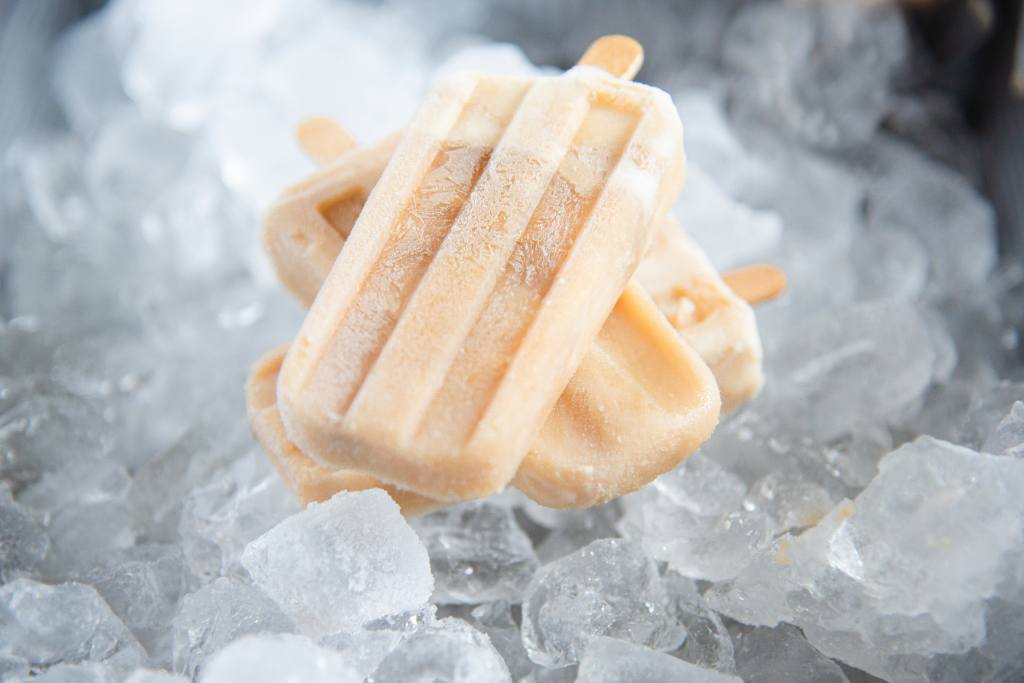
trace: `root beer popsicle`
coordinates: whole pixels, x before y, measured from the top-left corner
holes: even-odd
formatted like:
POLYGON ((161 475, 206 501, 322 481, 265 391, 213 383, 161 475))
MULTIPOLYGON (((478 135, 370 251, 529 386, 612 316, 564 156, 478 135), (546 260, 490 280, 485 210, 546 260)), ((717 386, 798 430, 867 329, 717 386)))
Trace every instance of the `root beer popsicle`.
POLYGON ((278 384, 278 402, 287 435, 303 451, 326 464, 359 469, 406 489, 444 501, 476 497, 501 489, 515 474, 530 444, 614 305, 652 236, 654 226, 678 191, 682 174, 681 128, 668 96, 657 90, 619 80, 592 68, 580 67, 557 78, 455 77, 436 88, 412 122, 368 200, 284 362, 278 384))

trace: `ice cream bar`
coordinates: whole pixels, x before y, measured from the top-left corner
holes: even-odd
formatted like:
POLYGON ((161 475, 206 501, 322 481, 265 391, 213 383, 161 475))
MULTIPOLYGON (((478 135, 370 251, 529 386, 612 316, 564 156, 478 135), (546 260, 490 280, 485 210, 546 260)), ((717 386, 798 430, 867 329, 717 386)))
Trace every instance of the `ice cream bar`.
MULTIPOLYGON (((731 411, 756 394, 762 383, 760 342, 754 317, 747 303, 757 303, 777 296, 785 286, 785 275, 776 267, 765 265, 750 266, 719 276, 701 249, 669 218, 663 220, 650 247, 637 270, 637 278, 672 323, 711 366, 722 392, 723 410, 731 411)), ((370 146, 350 149, 298 184, 290 188, 269 211, 265 223, 265 246, 282 281, 303 304, 309 307, 346 239, 370 190, 377 181, 396 145, 396 135, 370 146)), ((335 124, 338 138, 346 139, 343 129, 335 124)), ((323 154, 311 145, 310 151, 317 157, 323 154)))
MULTIPOLYGON (((761 342, 753 312, 750 306, 727 286, 698 245, 672 219, 665 219, 660 225, 650 250, 638 269, 635 278, 649 293, 675 328, 711 368, 718 383, 724 412, 731 411, 757 394, 763 383, 761 342)), ((778 277, 785 278, 777 268, 761 266, 743 274, 744 290, 763 299, 782 289, 778 277)))
POLYGON ((325 467, 317 463, 300 451, 286 438, 276 403, 276 386, 281 364, 287 349, 285 345, 273 350, 260 359, 252 370, 246 388, 247 411, 253 433, 289 489, 304 503, 327 500, 337 492, 381 488, 385 489, 399 505, 404 515, 416 515, 438 508, 441 504, 418 495, 391 487, 367 475, 355 471, 325 467))
POLYGON ((434 90, 410 125, 371 194, 283 364, 278 384, 278 403, 289 439, 324 464, 363 470, 387 482, 442 501, 478 497, 502 488, 512 478, 534 437, 590 345, 648 245, 657 222, 675 196, 682 181, 681 125, 669 98, 661 91, 620 80, 593 68, 579 67, 559 77, 531 79, 465 75, 451 78, 434 90))
POLYGON ((532 499, 549 507, 586 507, 607 501, 637 489, 678 464, 712 434, 719 418, 720 400, 713 374, 692 347, 683 342, 647 293, 634 281, 627 287, 533 443, 512 482, 532 499))

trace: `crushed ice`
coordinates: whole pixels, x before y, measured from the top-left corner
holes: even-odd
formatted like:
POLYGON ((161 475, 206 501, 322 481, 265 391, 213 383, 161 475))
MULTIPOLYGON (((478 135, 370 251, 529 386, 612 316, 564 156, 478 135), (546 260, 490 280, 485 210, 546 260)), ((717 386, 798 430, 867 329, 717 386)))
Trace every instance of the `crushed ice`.
MULTIPOLYGON (((543 510, 513 492, 406 522, 383 492, 348 493, 300 512, 247 434, 240 387, 250 362, 295 329, 302 313, 275 285, 258 247, 259 214, 276 192, 311 169, 291 139, 291 128, 306 114, 332 115, 367 142, 401 127, 436 74, 459 68, 528 73, 534 69, 518 49, 479 36, 487 25, 481 6, 459 1, 442 23, 410 4, 121 0, 69 30, 56 48, 53 83, 68 124, 63 130, 29 130, 4 154, 0 276, 0 679, 112 681, 356 681, 691 681, 1010 680, 1024 676, 1024 385, 1009 293, 1021 290, 1021 270, 997 265, 993 210, 965 176, 882 128, 886 117, 909 100, 891 84, 908 65, 908 38, 896 10, 879 3, 715 3, 650 4, 639 18, 626 2, 610 2, 589 22, 567 9, 548 9, 548 31, 524 31, 525 49, 540 62, 567 62, 595 35, 629 26, 648 47, 648 79, 673 93, 686 126, 690 181, 674 212, 722 268, 763 258, 785 267, 792 283, 785 298, 760 308, 768 381, 763 396, 724 422, 700 453, 641 492, 591 511, 543 510)), ((511 0, 490 4, 511 31, 529 23, 511 0)))

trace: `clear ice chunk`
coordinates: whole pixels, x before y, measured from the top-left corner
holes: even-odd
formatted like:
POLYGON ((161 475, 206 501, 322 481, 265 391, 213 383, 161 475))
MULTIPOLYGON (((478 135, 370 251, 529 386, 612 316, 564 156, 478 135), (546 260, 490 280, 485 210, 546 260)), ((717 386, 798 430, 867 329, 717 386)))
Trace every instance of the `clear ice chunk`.
POLYGON ((166 671, 151 669, 137 669, 128 676, 123 683, 188 683, 188 679, 183 676, 166 671))
POLYGON ((754 209, 732 198, 697 163, 688 163, 686 184, 678 202, 673 208, 672 214, 707 253, 716 268, 729 269, 770 257, 778 246, 782 232, 782 222, 775 212, 754 209))
POLYGON ((17 579, 0 587, 0 654, 25 660, 32 667, 46 667, 54 664, 87 662, 104 663, 116 668, 130 670, 148 662, 145 651, 123 623, 115 616, 101 596, 92 587, 77 583, 49 585, 26 579, 17 579))
POLYGON ((325 635, 336 631, 356 629, 371 620, 420 606, 429 599, 433 584, 427 552, 390 497, 379 488, 367 491, 337 494, 327 502, 310 504, 305 510, 287 519, 250 543, 243 553, 241 561, 259 587, 279 604, 303 630, 313 635, 325 635))
POLYGON ((50 541, 42 524, 26 510, 14 501, 8 490, 0 486, 0 583, 5 583, 19 576, 26 575, 30 576, 45 558, 50 547, 50 541))
POLYGON ((935 354, 928 325, 917 309, 905 303, 889 300, 857 304, 809 318, 769 360, 769 374, 778 381, 768 383, 766 391, 792 402, 792 408, 819 439, 825 441, 844 435, 849 431, 851 414, 866 420, 884 420, 893 416, 921 397, 932 381, 935 364, 935 354))
POLYGON ((687 633, 686 639, 681 647, 672 653, 678 658, 704 668, 734 674, 736 666, 732 636, 718 614, 707 606, 694 581, 685 578, 674 572, 669 572, 664 577, 665 583, 671 597, 672 609, 676 619, 685 626, 687 633))
POLYGON ((849 683, 848 678, 838 664, 826 657, 809 644, 797 628, 787 624, 781 624, 775 628, 761 627, 740 629, 736 641, 737 672, 746 683, 849 683))
POLYGON ((739 573, 757 549, 769 541, 771 529, 768 515, 757 509, 744 509, 743 504, 747 488, 743 481, 713 460, 697 453, 641 491, 624 499, 625 515, 618 526, 624 536, 638 540, 651 557, 665 562, 683 576, 712 580, 728 579, 739 573))
POLYGON ((239 560, 246 544, 301 508, 263 454, 254 449, 240 459, 211 475, 210 483, 194 488, 186 500, 179 525, 184 550, 193 574, 210 578, 240 570, 239 560))
POLYGON ((478 501, 447 508, 410 521, 427 550, 435 583, 433 600, 440 603, 478 603, 499 600, 518 602, 538 566, 538 561, 529 539, 517 524, 511 508, 485 501, 478 501))
POLYGON ((1024 556, 1019 540, 1024 532, 1024 506, 1018 493, 1024 485, 1024 461, 980 453, 928 437, 920 437, 883 458, 878 475, 854 501, 841 503, 817 525, 799 535, 785 535, 763 551, 735 580, 713 586, 706 597, 713 608, 747 624, 773 626, 783 620, 800 627, 810 643, 824 654, 884 678, 923 680, 926 659, 935 655, 963 653, 985 642, 989 600, 995 595, 1020 596, 1024 590, 1024 579, 1017 570, 1024 556), (921 673, 916 679, 906 674, 909 668, 921 673))
POLYGON ((740 678, 700 667, 640 645, 608 637, 597 637, 590 642, 580 662, 577 683, 619 683, 626 681, 633 683, 663 683, 669 681, 681 683, 743 683, 740 678))
POLYGON ((989 435, 982 447, 984 452, 1000 455, 1005 455, 1024 458, 1024 401, 1015 401, 1008 414, 1000 421, 989 435))
POLYGON ((826 147, 846 146, 864 142, 872 135, 891 104, 891 80, 907 53, 907 37, 902 18, 894 6, 863 5, 832 0, 814 4, 772 3, 744 5, 724 34, 722 49, 723 61, 736 76, 732 84, 737 97, 785 124, 797 136, 809 142, 826 147))
POLYGON ((592 637, 603 635, 627 639, 659 650, 672 650, 685 639, 685 628, 672 617, 669 597, 654 562, 644 555, 639 544, 620 539, 602 539, 594 542, 577 552, 543 567, 530 584, 523 607, 523 641, 531 660, 548 668, 563 667, 577 662, 592 637))
POLYGON ((907 230, 918 239, 927 251, 930 264, 930 288, 942 296, 954 294, 980 282, 991 272, 996 260, 996 237, 995 216, 992 206, 971 186, 967 179, 940 163, 930 159, 892 137, 882 137, 874 148, 876 155, 875 163, 868 176, 867 212, 870 225, 884 230, 899 229, 907 230))
POLYGON ((467 620, 473 627, 485 633, 508 667, 513 679, 518 680, 529 673, 533 665, 523 645, 520 629, 514 618, 510 604, 506 601, 496 601, 479 605, 472 609, 467 620))
POLYGON ((44 474, 59 469, 71 452, 76 459, 102 458, 110 449, 108 426, 92 404, 48 382, 26 381, 10 381, 0 377, 0 477, 17 485, 34 481, 44 474))
POLYGON ((300 681, 304 683, 360 683, 363 679, 347 664, 343 655, 319 646, 307 637, 299 635, 275 635, 269 636, 249 635, 234 641, 212 656, 203 667, 198 683, 278 683, 282 681, 300 681))
POLYGON ((448 618, 416 631, 401 641, 398 647, 383 659, 371 679, 377 683, 473 683, 477 681, 493 681, 497 683, 512 683, 507 666, 493 646, 487 636, 458 619, 448 618))
POLYGON ((277 605, 252 585, 236 578, 222 577, 184 597, 179 610, 172 623, 174 669, 192 678, 210 655, 243 636, 264 633, 293 633, 295 627, 277 605))
POLYGON ((171 665, 170 654, 172 650, 171 635, 168 626, 174 617, 181 599, 188 591, 192 579, 186 566, 181 548, 173 545, 139 545, 107 556, 98 564, 82 574, 79 578, 93 586, 151 655, 161 665, 171 665))

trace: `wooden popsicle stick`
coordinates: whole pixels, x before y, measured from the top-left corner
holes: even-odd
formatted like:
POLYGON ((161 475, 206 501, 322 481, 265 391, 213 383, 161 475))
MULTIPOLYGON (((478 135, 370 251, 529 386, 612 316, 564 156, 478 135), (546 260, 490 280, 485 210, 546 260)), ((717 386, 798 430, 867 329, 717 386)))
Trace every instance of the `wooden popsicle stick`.
POLYGON ((356 141, 341 124, 327 117, 312 117, 301 122, 296 129, 296 136, 305 153, 320 165, 325 164, 337 158, 346 152, 356 147, 356 141))
POLYGON ((592 43, 576 64, 597 67, 617 77, 629 80, 633 78, 642 66, 644 54, 642 46, 634 39, 624 35, 607 35, 599 38, 592 43))
POLYGON ((740 297, 752 305, 772 300, 781 294, 786 286, 787 278, 785 272, 778 267, 766 264, 757 264, 736 269, 722 274, 723 281, 740 297))

